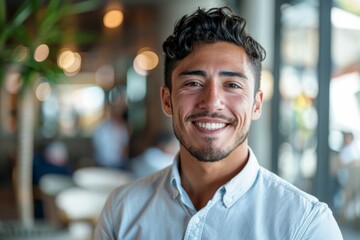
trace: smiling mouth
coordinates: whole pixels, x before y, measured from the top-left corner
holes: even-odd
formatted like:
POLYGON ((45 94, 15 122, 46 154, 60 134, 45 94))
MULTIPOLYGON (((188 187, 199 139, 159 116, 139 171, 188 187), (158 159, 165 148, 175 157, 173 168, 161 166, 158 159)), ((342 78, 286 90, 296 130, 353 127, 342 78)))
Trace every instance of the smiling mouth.
POLYGON ((200 122, 195 122, 195 125, 203 129, 208 130, 218 130, 223 128, 228 124, 222 123, 212 123, 206 122, 208 123, 200 122))

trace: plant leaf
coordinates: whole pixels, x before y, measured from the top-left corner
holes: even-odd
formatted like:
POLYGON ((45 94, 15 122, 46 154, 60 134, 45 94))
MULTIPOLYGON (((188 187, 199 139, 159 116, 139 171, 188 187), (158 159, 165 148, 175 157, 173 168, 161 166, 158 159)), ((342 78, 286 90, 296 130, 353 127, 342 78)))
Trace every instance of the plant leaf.
POLYGON ((98 0, 86 0, 88 1, 83 1, 69 5, 69 8, 67 12, 68 15, 76 14, 80 14, 86 12, 88 12, 97 9, 100 5, 100 1, 98 0))
POLYGON ((7 1, 4 0, 0 1, 0 26, 1 30, 5 25, 6 21, 6 2, 7 1))
POLYGON ((23 24, 29 17, 33 12, 33 10, 32 6, 26 3, 26 0, 23 5, 21 5, 17 12, 16 11, 15 16, 13 20, 12 19, 12 24, 11 24, 13 28, 17 27, 23 24))
POLYGON ((7 40, 19 26, 23 24, 30 16, 32 12, 32 8, 30 4, 26 1, 25 1, 19 8, 16 12, 13 19, 6 28, 5 26, 0 32, 1 32, 0 37, 0 50, 4 44, 7 40))

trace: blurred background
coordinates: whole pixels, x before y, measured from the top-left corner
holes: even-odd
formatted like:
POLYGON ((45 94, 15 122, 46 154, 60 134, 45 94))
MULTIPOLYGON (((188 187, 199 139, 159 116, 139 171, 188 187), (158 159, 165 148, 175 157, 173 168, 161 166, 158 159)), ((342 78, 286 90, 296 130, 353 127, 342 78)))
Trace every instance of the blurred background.
POLYGON ((191 12, 198 7, 230 6, 234 11, 247 19, 249 33, 267 49, 267 57, 263 65, 261 89, 266 93, 262 118, 253 123, 249 141, 261 164, 303 190, 314 195, 331 207, 346 239, 359 239, 360 233, 360 0, 181 0, 74 0, 70 1, 48 0, 5 0, 0 2, 0 226, 0 239, 91 239, 93 227, 109 192, 116 187, 169 165, 178 148, 172 132, 171 122, 161 111, 159 89, 163 82, 163 66, 162 43, 171 32, 175 23, 183 14, 191 12))

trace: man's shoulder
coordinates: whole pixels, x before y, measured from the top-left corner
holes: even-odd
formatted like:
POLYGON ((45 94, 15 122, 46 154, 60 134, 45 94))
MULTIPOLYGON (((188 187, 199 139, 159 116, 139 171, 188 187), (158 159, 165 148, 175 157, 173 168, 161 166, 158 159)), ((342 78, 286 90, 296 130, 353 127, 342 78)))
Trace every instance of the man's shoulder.
POLYGON ((315 205, 322 204, 317 198, 310 194, 300 189, 291 183, 268 170, 262 167, 261 166, 259 173, 259 178, 260 184, 264 184, 266 187, 266 191, 271 195, 276 198, 280 199, 289 200, 288 202, 293 202, 294 204, 298 204, 306 206, 311 208, 315 205))
POLYGON ((298 239, 342 239, 340 232, 331 210, 326 203, 320 201, 315 197, 309 194, 287 181, 266 169, 262 167, 260 167, 255 183, 249 191, 248 199, 256 199, 252 205, 251 212, 254 208, 257 214, 253 216, 259 221, 263 221, 264 225, 273 225, 273 230, 280 226, 281 232, 275 232, 281 236, 289 236, 285 238, 298 239), (271 222, 267 221, 271 218, 271 222))

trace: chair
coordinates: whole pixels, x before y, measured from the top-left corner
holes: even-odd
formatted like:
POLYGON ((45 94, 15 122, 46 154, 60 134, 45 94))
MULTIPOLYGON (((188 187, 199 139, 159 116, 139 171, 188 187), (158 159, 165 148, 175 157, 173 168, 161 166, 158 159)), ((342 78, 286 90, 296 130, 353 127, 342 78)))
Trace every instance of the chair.
POLYGON ((64 190, 58 194, 55 201, 57 208, 61 211, 64 222, 70 223, 75 222, 83 221, 84 222, 95 223, 98 216, 99 216, 108 196, 107 192, 94 191, 77 187, 72 187, 64 190))
POLYGON ((50 223, 55 224, 62 224, 61 215, 60 217, 55 203, 55 199, 60 192, 66 189, 73 187, 74 183, 71 176, 62 175, 58 174, 46 174, 40 178, 39 183, 39 187, 42 201, 43 201, 45 219, 47 219, 50 223))
POLYGON ((71 235, 77 239, 90 239, 93 233, 94 227, 108 196, 107 192, 96 191, 85 189, 80 188, 75 186, 76 187, 69 188, 62 191, 58 194, 55 200, 56 206, 59 209, 62 221, 66 224, 69 231, 71 235))
POLYGON ((75 171, 73 175, 73 180, 76 186, 61 191, 56 197, 55 201, 57 208, 61 211, 62 219, 69 227, 69 229, 80 224, 87 224, 92 230, 95 225, 98 218, 111 191, 123 184, 129 183, 132 179, 131 175, 127 172, 118 170, 99 167, 85 167, 75 171))
POLYGON ((73 175, 73 178, 76 185, 82 188, 91 190, 100 191, 110 192, 117 187, 123 184, 129 183, 133 179, 131 174, 128 172, 120 170, 101 167, 84 167, 86 168, 81 168, 75 171, 73 175))

